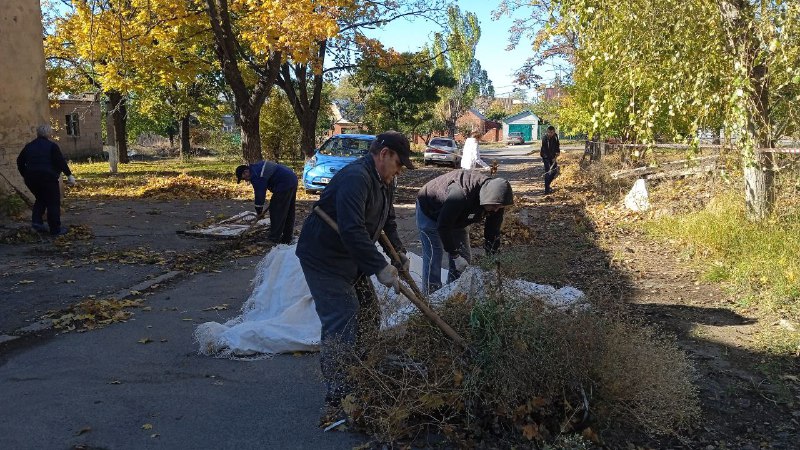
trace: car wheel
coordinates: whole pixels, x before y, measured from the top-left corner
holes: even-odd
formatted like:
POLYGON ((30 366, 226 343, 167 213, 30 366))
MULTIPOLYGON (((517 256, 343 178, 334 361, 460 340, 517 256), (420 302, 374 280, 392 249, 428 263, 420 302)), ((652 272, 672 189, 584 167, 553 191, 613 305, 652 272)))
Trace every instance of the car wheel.
POLYGON ((424 166, 430 166, 431 164, 432 163, 428 160, 424 160, 423 163, 424 166))

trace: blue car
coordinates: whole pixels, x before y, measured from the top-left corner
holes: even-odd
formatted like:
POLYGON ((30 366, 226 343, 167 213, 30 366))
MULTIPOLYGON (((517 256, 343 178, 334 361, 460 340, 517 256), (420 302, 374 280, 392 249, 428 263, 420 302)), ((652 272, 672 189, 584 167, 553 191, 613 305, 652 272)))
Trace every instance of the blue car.
POLYGON ((367 154, 370 146, 375 139, 375 135, 353 134, 341 134, 333 136, 324 142, 312 157, 305 162, 303 173, 303 185, 306 191, 312 193, 318 193, 324 189, 336 172, 351 162, 367 154))

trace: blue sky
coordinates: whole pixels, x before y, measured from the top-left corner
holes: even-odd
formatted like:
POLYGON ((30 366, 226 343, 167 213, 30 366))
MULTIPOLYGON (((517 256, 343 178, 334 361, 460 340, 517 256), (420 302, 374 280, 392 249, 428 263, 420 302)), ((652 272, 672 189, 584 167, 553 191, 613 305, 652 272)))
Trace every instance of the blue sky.
MULTIPOLYGON (((494 21, 492 12, 498 7, 499 0, 460 0, 456 2, 463 12, 468 11, 475 13, 479 18, 481 29, 481 37, 476 52, 476 57, 487 72, 494 85, 497 96, 508 96, 514 88, 514 73, 532 53, 529 41, 523 39, 515 50, 507 51, 509 30, 515 17, 504 16, 494 21)), ((419 20, 412 22, 402 19, 391 23, 381 30, 376 30, 371 36, 380 40, 388 47, 392 47, 399 51, 417 51, 432 40, 433 33, 441 30, 441 26, 432 22, 419 20)), ((541 74, 548 81, 554 77, 543 69, 541 74)), ((521 15, 526 11, 519 11, 514 14, 521 15)))

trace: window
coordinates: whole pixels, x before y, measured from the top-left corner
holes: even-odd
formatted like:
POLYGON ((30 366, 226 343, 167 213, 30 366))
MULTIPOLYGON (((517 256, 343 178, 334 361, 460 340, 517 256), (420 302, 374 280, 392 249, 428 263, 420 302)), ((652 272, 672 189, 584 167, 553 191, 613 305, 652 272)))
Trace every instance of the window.
POLYGON ((365 139, 347 138, 343 138, 334 136, 324 143, 320 150, 320 154, 331 156, 350 157, 354 157, 366 155, 374 138, 365 139))
POLYGON ((80 136, 79 123, 79 115, 76 113, 66 114, 66 132, 68 136, 80 136))

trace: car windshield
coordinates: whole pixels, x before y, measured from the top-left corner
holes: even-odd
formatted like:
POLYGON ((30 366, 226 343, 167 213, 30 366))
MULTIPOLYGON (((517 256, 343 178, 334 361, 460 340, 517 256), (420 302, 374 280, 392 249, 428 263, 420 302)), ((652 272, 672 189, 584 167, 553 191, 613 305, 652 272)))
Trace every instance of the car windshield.
POLYGON ((454 147, 453 141, 448 139, 432 139, 429 143, 430 146, 453 147, 454 147))
POLYGON ((320 154, 329 156, 350 157, 366 155, 372 142, 370 139, 344 138, 331 138, 323 144, 319 151, 320 154))

